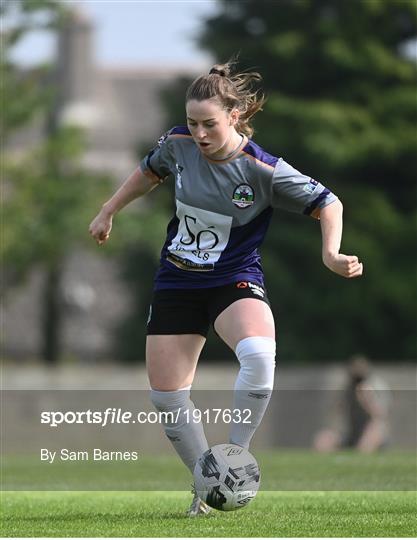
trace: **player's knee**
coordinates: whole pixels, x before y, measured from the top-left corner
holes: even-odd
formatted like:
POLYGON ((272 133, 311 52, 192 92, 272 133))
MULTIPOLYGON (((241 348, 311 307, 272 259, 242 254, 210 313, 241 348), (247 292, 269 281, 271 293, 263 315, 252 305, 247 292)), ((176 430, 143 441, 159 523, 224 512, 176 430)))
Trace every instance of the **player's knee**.
POLYGON ((241 366, 240 375, 240 380, 245 384, 257 389, 272 389, 274 380, 276 344, 274 338, 262 337, 249 337, 242 340, 237 344, 235 352, 241 366))
POLYGON ((155 408, 159 411, 173 411, 188 406, 190 398, 190 392, 191 386, 174 391, 162 391, 151 389, 150 394, 150 398, 155 408))

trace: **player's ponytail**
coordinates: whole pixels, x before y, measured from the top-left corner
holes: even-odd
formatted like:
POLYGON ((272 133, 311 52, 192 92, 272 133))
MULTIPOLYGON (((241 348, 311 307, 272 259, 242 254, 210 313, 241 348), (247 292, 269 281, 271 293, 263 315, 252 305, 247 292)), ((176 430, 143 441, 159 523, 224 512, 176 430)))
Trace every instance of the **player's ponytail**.
POLYGON ((250 122, 253 117, 262 107, 265 102, 265 97, 262 92, 254 89, 254 84, 262 80, 261 74, 254 72, 244 72, 240 73, 233 70, 236 65, 236 60, 230 60, 224 64, 217 64, 212 67, 208 75, 203 75, 194 80, 187 90, 186 95, 186 102, 193 100, 202 101, 208 99, 217 98, 224 109, 229 111, 235 108, 239 109, 240 113, 239 120, 236 129, 239 133, 243 133, 250 138, 253 134, 254 130, 250 122))

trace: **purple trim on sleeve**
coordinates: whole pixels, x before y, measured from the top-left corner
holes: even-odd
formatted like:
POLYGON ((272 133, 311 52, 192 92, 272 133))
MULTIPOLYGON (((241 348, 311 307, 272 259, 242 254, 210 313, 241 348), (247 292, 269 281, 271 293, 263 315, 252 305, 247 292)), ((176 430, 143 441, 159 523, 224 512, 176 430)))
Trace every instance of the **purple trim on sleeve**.
POLYGON ((258 160, 271 166, 274 167, 279 160, 280 159, 264 151, 260 146, 253 142, 254 141, 249 140, 247 144, 244 148, 243 151, 247 153, 258 160))
POLYGON ((331 193, 326 187, 320 194, 309 206, 305 208, 303 214, 308 215, 310 215, 324 200, 331 193))
POLYGON ((150 161, 152 156, 155 152, 157 149, 157 147, 156 147, 150 151, 146 159, 146 166, 153 174, 159 178, 161 178, 160 174, 157 173, 153 168, 150 161))
POLYGON ((191 134, 189 130, 186 126, 175 126, 170 130, 169 135, 190 135, 191 137, 191 134))

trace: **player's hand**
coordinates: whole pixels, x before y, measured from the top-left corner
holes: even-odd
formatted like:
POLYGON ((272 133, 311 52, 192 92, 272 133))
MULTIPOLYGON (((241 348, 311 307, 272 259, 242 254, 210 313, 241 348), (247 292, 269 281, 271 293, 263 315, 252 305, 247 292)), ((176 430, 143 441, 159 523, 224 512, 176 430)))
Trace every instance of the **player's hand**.
POLYGON ((359 262, 358 256, 339 254, 331 254, 323 255, 323 261, 326 267, 327 267, 332 271, 341 276, 347 278, 353 278, 360 277, 363 273, 363 263, 359 262))
POLYGON ((112 227, 112 222, 113 216, 107 212, 103 208, 99 213, 94 219, 91 223, 89 227, 89 232, 99 246, 107 241, 110 235, 112 227))

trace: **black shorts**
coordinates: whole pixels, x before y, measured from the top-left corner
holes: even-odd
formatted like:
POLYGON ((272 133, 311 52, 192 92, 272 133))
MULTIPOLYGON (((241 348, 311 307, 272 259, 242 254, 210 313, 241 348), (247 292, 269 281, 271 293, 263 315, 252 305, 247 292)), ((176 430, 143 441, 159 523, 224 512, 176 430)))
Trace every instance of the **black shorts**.
POLYGON ((210 326, 222 311, 237 300, 244 298, 253 298, 269 303, 265 289, 256 283, 250 282, 238 282, 219 287, 194 289, 165 289, 155 291, 150 309, 147 327, 147 335, 199 334, 206 337, 210 326))

